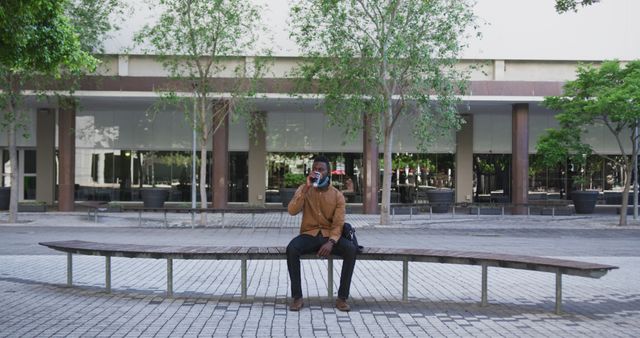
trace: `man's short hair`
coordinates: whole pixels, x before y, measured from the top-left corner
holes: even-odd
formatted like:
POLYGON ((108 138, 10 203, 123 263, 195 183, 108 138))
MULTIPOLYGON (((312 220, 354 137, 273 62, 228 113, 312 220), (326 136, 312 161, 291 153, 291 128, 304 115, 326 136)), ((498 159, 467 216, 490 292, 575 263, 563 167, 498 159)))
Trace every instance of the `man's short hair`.
POLYGON ((330 162, 325 156, 319 155, 315 157, 314 156, 313 162, 320 162, 325 163, 328 171, 331 171, 331 167, 330 162))

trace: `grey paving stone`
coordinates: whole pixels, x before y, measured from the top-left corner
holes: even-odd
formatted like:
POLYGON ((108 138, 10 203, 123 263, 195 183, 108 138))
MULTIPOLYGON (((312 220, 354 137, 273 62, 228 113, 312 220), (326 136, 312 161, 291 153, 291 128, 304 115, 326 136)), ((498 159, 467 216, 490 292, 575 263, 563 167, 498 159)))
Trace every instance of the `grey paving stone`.
MULTIPOLYGON (((326 294, 326 261, 305 261, 302 266, 305 306, 299 314, 287 311, 289 283, 285 261, 249 262, 249 301, 240 300, 239 262, 226 261, 174 261, 174 299, 164 298, 166 264, 161 260, 112 258, 112 294, 104 293, 104 261, 102 257, 74 256, 74 288, 65 288, 65 256, 37 246, 38 241, 70 238, 148 244, 180 243, 198 245, 284 245, 296 232, 299 218, 284 216, 281 228, 279 214, 256 218, 260 226, 254 229, 246 215, 225 214, 225 229, 215 217, 208 228, 194 229, 179 215, 171 215, 170 229, 165 229, 158 215, 146 215, 142 227, 137 226, 137 213, 102 216, 97 224, 80 213, 48 213, 43 215, 26 215, 32 222, 22 226, 0 225, 0 336, 14 337, 181 336, 463 336, 489 337, 502 336, 593 336, 640 337, 640 284, 632 281, 640 281, 640 228, 632 226, 622 229, 615 227, 615 217, 599 215, 588 217, 510 217, 451 215, 396 216, 392 225, 378 226, 377 216, 350 215, 350 221, 357 226, 360 240, 372 246, 459 248, 552 256, 618 265, 619 269, 598 280, 567 276, 563 277, 564 316, 554 315, 554 276, 546 273, 489 268, 489 306, 480 308, 480 267, 410 263, 409 302, 401 302, 401 263, 361 261, 357 263, 352 286, 352 311, 345 314, 336 311, 326 294)), ((339 261, 334 266, 334 292, 338 291, 339 261)))

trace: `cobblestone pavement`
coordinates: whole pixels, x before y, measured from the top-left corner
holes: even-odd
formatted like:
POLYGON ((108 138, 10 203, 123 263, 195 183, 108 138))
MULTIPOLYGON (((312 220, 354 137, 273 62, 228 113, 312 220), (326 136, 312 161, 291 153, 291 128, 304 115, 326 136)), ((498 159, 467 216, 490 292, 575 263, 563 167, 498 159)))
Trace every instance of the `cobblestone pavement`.
MULTIPOLYGON (((82 213, 21 214, 25 222, 15 225, 0 225, 0 337, 185 336, 392 336, 466 336, 489 337, 501 336, 548 337, 636 337, 640 336, 640 250, 640 226, 616 227, 616 216, 566 217, 541 217, 444 215, 396 216, 393 225, 376 226, 377 217, 362 215, 349 216, 363 242, 372 246, 422 246, 468 250, 532 254, 611 264, 620 267, 600 279, 563 276, 563 315, 554 315, 555 276, 549 273, 489 268, 489 307, 479 307, 481 272, 479 267, 410 262, 409 302, 401 302, 402 263, 361 261, 357 263, 351 293, 352 312, 337 312, 327 294, 327 262, 317 260, 302 262, 305 306, 300 313, 287 311, 289 281, 285 261, 249 261, 249 300, 240 299, 240 262, 230 261, 174 260, 174 298, 165 298, 166 269, 164 260, 112 258, 112 294, 104 291, 104 257, 74 256, 74 288, 66 288, 66 256, 36 245, 41 240, 78 239, 148 243, 282 245, 296 233, 298 219, 277 214, 263 215, 252 219, 251 215, 225 215, 225 228, 213 222, 205 228, 191 229, 189 215, 171 215, 166 230, 162 215, 146 214, 140 227, 137 213, 102 216, 97 223, 82 213)), ((333 275, 339 276, 341 264, 336 260, 333 275)))

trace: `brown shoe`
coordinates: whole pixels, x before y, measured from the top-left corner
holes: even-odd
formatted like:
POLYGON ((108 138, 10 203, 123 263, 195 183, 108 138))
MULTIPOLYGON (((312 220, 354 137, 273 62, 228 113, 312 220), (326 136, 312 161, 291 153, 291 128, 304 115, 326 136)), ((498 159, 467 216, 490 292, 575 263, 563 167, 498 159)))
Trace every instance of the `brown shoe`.
POLYGON ((337 298, 336 303, 336 308, 341 311, 346 312, 350 311, 351 308, 345 300, 341 298, 337 298))
POLYGON ((302 308, 304 304, 303 299, 301 296, 300 298, 294 299, 291 303, 289 307, 289 310, 292 311, 298 311, 302 308))

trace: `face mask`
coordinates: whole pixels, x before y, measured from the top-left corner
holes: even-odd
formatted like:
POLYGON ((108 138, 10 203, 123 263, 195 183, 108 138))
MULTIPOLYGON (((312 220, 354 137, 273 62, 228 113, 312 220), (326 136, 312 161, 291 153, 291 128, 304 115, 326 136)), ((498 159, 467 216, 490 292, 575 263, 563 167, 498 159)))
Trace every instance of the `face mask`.
POLYGON ((317 186, 317 188, 323 188, 328 186, 330 182, 330 180, 329 176, 326 176, 324 177, 318 181, 317 186))

